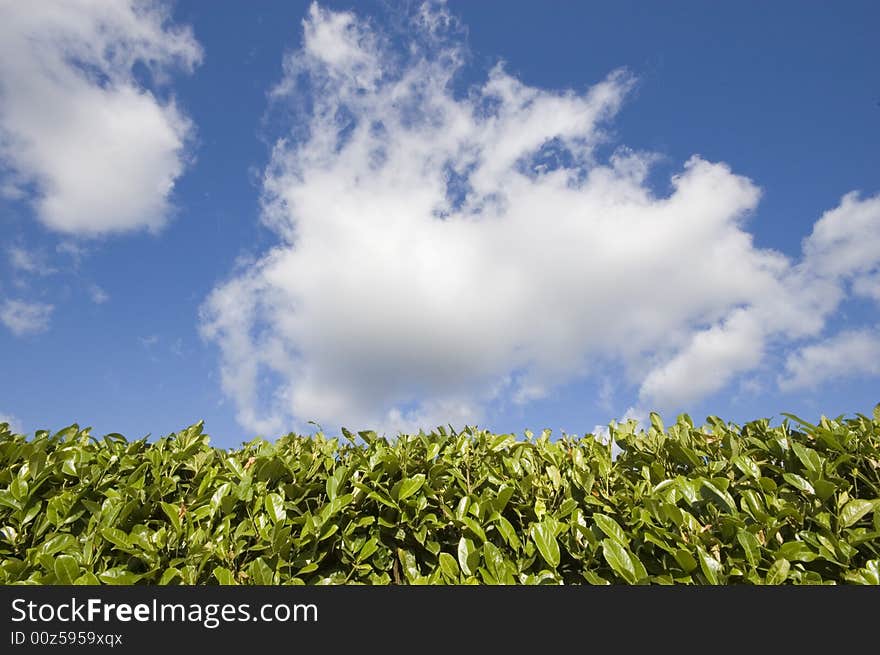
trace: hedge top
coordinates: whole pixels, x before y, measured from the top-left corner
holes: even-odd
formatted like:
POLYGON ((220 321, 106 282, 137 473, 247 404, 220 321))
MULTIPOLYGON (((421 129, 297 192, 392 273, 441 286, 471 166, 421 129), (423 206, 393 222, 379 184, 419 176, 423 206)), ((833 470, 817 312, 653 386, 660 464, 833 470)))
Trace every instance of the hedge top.
POLYGON ((653 413, 650 428, 641 431, 634 422, 609 425, 610 438, 622 450, 612 458, 612 444, 589 435, 551 440, 549 431, 523 439, 472 428, 400 436, 391 441, 368 431, 337 438, 289 434, 273 442, 257 439, 232 450, 212 449, 200 423, 151 443, 112 434, 97 439, 74 424, 54 434, 42 430, 29 439, 0 424, 0 584, 214 584, 455 583, 806 584, 839 583, 880 584, 880 404, 872 417, 821 419, 815 426, 793 416, 775 428, 764 418, 739 427, 712 416, 699 428, 684 414, 669 428, 653 413))

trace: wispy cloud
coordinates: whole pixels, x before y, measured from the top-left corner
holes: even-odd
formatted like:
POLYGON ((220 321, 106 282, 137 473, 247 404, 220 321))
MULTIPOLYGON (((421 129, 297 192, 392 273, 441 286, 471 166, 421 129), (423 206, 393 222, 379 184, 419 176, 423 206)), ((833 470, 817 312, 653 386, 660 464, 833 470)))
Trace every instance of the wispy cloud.
POLYGON ((6 299, 0 305, 0 320, 15 336, 22 336, 42 332, 48 329, 51 315, 54 308, 51 304, 36 302, 30 302, 18 299, 6 299))
POLYGON ((149 336, 139 337, 138 339, 142 346, 146 348, 150 348, 155 345, 159 342, 159 336, 154 334, 149 336))
POLYGON ((82 243, 76 241, 66 240, 58 243, 55 249, 58 254, 62 254, 71 257, 75 265, 79 265, 84 257, 89 254, 89 248, 82 243))
POLYGON ((97 285, 90 285, 88 291, 91 299, 93 303, 98 304, 103 304, 110 300, 110 296, 104 289, 97 285))
POLYGON ((608 143, 607 126, 626 99, 634 78, 618 70, 583 92, 547 90, 529 86, 497 65, 483 83, 457 94, 451 85, 466 55, 443 5, 414 13, 404 51, 389 51, 391 40, 352 13, 327 11, 314 4, 304 22, 303 47, 286 58, 284 78, 274 91, 275 100, 301 108, 291 134, 276 145, 264 178, 264 221, 278 234, 279 245, 217 287, 202 308, 202 334, 221 348, 223 388, 237 403, 240 422, 267 433, 307 421, 399 429, 480 421, 493 401, 531 402, 558 385, 614 370, 622 385, 640 389, 628 416, 646 416, 642 407, 666 409, 695 402, 757 368, 770 344, 783 348, 821 335, 829 316, 847 296, 849 281, 877 269, 880 247, 875 235, 857 244, 848 234, 874 235, 880 222, 880 199, 846 195, 840 206, 822 217, 797 263, 775 251, 755 247, 744 221, 759 203, 760 188, 725 164, 693 155, 673 177, 670 195, 656 196, 646 180, 656 156, 619 147, 608 157, 598 155, 597 145, 608 143))
POLYGON ((47 257, 45 252, 38 250, 29 250, 20 246, 9 246, 6 250, 7 260, 10 266, 15 270, 19 272, 32 275, 43 276, 49 275, 57 272, 57 269, 49 265, 47 257))
POLYGON ((134 73, 135 64, 145 66, 159 85, 173 68, 190 70, 200 61, 201 49, 188 29, 169 24, 167 11, 160 2, 127 0, 99 4, 85 0, 46 0, 36 3, 0 2, 0 156, 10 172, 3 181, 4 187, 26 197, 25 188, 37 189, 31 198, 41 223, 59 232, 89 236, 138 229, 158 230, 168 218, 170 192, 185 166, 193 126, 171 97, 163 99, 139 84, 134 73))

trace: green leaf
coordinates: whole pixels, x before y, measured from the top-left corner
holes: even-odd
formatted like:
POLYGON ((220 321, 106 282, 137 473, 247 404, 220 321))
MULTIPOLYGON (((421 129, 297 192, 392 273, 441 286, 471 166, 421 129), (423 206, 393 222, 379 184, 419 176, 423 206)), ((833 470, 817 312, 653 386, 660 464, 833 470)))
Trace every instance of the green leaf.
POLYGON ((377 537, 372 537, 363 544, 357 556, 356 561, 361 562, 370 558, 378 549, 379 543, 377 537))
POLYGON ((107 527, 101 530, 101 535, 108 541, 118 548, 125 551, 131 550, 132 546, 127 534, 120 529, 107 527))
POLYGON ((868 561, 863 569, 860 570, 862 578, 869 584, 874 585, 880 585, 880 559, 874 559, 868 561))
POLYGON ((218 566, 213 569, 213 576, 216 578, 220 585, 228 586, 237 584, 235 580, 234 575, 228 568, 218 566))
POLYGON ((479 564, 479 552, 476 548, 472 540, 462 536, 459 541, 458 550, 457 552, 459 565, 462 571, 466 576, 470 576, 474 574, 479 564))
POLYGON ((210 506, 213 513, 221 509, 223 500, 233 487, 232 483, 226 482, 217 487, 210 499, 210 506))
POLYGON ((4 526, 0 529, 0 533, 4 540, 11 544, 15 542, 18 534, 16 530, 11 526, 4 526))
POLYGON ((402 501, 416 493, 423 485, 425 481, 425 475, 420 473, 410 478, 404 479, 399 489, 397 500, 402 501))
POLYGON ((284 501, 281 495, 277 493, 269 493, 264 500, 264 504, 266 511, 273 523, 283 522, 286 518, 286 511, 284 505, 284 501))
POLYGON ((798 443, 794 441, 792 448, 798 458, 807 470, 817 476, 822 473, 822 468, 823 458, 814 450, 798 443))
POLYGON ((73 458, 69 458, 64 461, 62 467, 62 472, 68 475, 73 476, 77 476, 76 463, 73 458))
POLYGON ((455 581, 459 580, 460 574, 459 567, 453 556, 445 552, 441 552, 438 557, 441 570, 445 576, 451 580, 455 581))
POLYGON ((782 544, 777 551, 777 556, 790 562, 794 561, 809 562, 814 560, 819 556, 812 551, 806 543, 799 541, 791 541, 782 544))
POLYGON ((410 583, 415 582, 420 576, 420 574, 415 555, 410 551, 402 548, 398 548, 398 557, 407 579, 410 583))
POLYGON ((837 489, 837 485, 830 481, 823 479, 817 479, 812 482, 817 495, 821 500, 826 501, 833 496, 834 493, 837 489))
POLYGON ((486 536, 484 531, 480 525, 473 519, 467 516, 463 516, 461 520, 465 525, 473 534, 479 538, 481 542, 486 542, 486 536))
POLYGON ((737 532, 737 540, 743 548, 748 562, 754 568, 759 565, 761 558, 761 546, 756 536, 750 532, 740 528, 737 532))
POLYGON ((132 585, 140 580, 143 576, 128 571, 126 567, 122 566, 118 566, 101 573, 97 576, 102 583, 109 585, 132 585))
POLYGON ((79 585, 96 586, 100 585, 100 581, 94 574, 90 572, 86 572, 79 576, 73 583, 75 585, 79 585))
POLYGON ((735 513, 736 509, 735 502, 729 493, 720 489, 707 479, 702 479, 702 488, 709 492, 709 495, 722 503, 730 512, 735 513))
POLYGON ((18 510, 21 509, 21 502, 14 498, 11 493, 7 490, 0 490, 0 506, 8 507, 14 510, 18 510))
POLYGON ((615 540, 623 546, 627 546, 629 541, 624 531, 618 523, 612 518, 606 515, 599 513, 594 513, 593 519, 598 527, 609 537, 615 540))
POLYGON ((786 473, 782 475, 786 482, 800 491, 808 495, 815 495, 815 491, 813 487, 806 479, 799 475, 791 473, 786 473))
POLYGON ((719 576, 722 571, 721 564, 701 547, 698 547, 698 554, 701 570, 710 584, 715 585, 720 584, 719 576))
POLYGON ((224 462, 227 468, 235 474, 239 479, 244 478, 247 474, 242 465, 236 457, 230 456, 225 459, 224 462))
POLYGON ((507 563, 501 550, 492 543, 487 541, 483 546, 483 558, 496 584, 506 584, 510 578, 507 568, 507 563))
POLYGON ((426 453, 426 459, 429 461, 434 460, 440 451, 441 447, 440 443, 435 442, 431 444, 426 453))
POLYGON ((687 574, 691 572, 698 567, 698 562, 688 550, 682 549, 677 549, 674 556, 676 561, 687 574))
POLYGON ((163 511, 166 515, 174 528, 179 532, 181 528, 180 508, 170 503, 162 502, 160 504, 163 511))
POLYGON ((807 422, 793 414, 783 412, 782 415, 809 429, 810 433, 815 433, 817 430, 817 426, 814 425, 807 422))
POLYGON ((625 546, 613 539, 606 538, 602 542, 603 556, 606 561, 617 574, 627 582, 634 585, 638 580, 636 576, 636 568, 632 559, 625 546))
POLYGON ((328 476, 325 484, 325 488, 327 496, 331 501, 336 498, 340 481, 340 479, 336 475, 328 476))
POLYGON ((73 556, 67 554, 63 554, 56 557, 54 564, 54 571, 59 584, 72 585, 79 575, 79 566, 76 560, 73 556))
POLYGON ((10 492, 14 498, 20 501, 24 501, 28 496, 28 484, 26 480, 19 476, 16 476, 13 480, 10 486, 10 492))
POLYGON ((589 570, 584 570, 583 575, 584 579, 591 585, 604 586, 610 585, 610 581, 606 580, 594 572, 589 570))
POLYGON ((256 585, 269 586, 274 584, 274 574, 272 570, 262 557, 257 557, 251 564, 249 568, 250 575, 256 585))
POLYGON ((532 524, 530 532, 532 539, 537 547, 542 557, 549 566, 554 569, 560 564, 560 550, 555 534, 555 525, 546 519, 544 521, 532 524))
POLYGON ((72 550, 77 547, 77 540, 73 535, 65 533, 58 534, 43 542, 37 550, 38 555, 43 556, 50 556, 63 551, 72 550))
POLYGON ((790 568, 790 564, 788 560, 782 558, 776 560, 769 570, 766 577, 765 584, 770 585, 780 585, 787 579, 790 568))
POLYGON ((840 512, 839 521, 841 527, 849 527, 856 523, 863 517, 874 509, 874 503, 870 501, 861 499, 853 499, 846 503, 840 512))
POLYGON ((749 457, 745 455, 739 455, 734 457, 732 461, 737 468, 746 475, 759 480, 761 476, 761 470, 757 463, 749 457))
POLYGON ((498 529, 510 547, 514 549, 514 551, 518 551, 523 547, 516 531, 508 520, 502 516, 498 516, 495 520, 495 523, 498 529))
POLYGON ((338 531, 339 525, 335 523, 328 523, 323 526, 319 536, 319 541, 323 541, 329 538, 338 531))
MULTIPOLYGON (((33 504, 28 507, 21 521, 20 525, 25 525, 34 519, 40 511, 42 507, 42 501, 33 504)), ((62 525, 71 522, 71 517, 66 517, 62 523, 62 525)), ((74 516, 74 519, 82 514, 84 512, 80 512, 74 516)))
POLYGON ((174 567, 170 567, 164 571, 159 581, 159 585, 168 585, 176 578, 180 578, 181 576, 180 571, 174 567))
POLYGON ((661 418, 658 414, 654 412, 650 412, 650 421, 652 426, 657 432, 661 434, 665 432, 665 427, 661 418))
POLYGON ((500 513, 503 512, 514 492, 514 487, 510 485, 502 485, 499 489, 496 497, 493 502, 494 510, 500 513))

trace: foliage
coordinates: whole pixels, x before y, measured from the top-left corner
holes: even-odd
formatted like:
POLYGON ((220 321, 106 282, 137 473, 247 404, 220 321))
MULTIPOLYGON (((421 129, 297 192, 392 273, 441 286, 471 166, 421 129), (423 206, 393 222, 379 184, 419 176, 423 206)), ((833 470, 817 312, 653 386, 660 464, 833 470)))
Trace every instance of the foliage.
POLYGON ((524 438, 473 429, 401 435, 392 441, 368 431, 338 439, 290 434, 274 442, 254 440, 230 451, 210 447, 201 423, 152 443, 111 434, 98 440, 74 424, 53 435, 41 430, 29 439, 0 424, 0 583, 63 584, 435 584, 648 583, 671 584, 805 584, 838 583, 880 584, 880 404, 872 417, 826 419, 813 426, 793 416, 775 428, 764 418, 739 427, 712 416, 699 428, 684 414, 668 430, 654 413, 647 431, 630 422, 608 428, 620 452, 594 436, 551 438, 549 432, 524 438))

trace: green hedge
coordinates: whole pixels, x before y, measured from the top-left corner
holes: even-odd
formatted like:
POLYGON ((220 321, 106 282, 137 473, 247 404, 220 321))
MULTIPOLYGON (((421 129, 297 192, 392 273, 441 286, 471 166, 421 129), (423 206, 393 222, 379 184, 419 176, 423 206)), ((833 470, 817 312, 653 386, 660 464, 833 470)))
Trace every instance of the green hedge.
POLYGON ((648 431, 638 430, 634 422, 609 427, 620 452, 594 437, 514 436, 470 429, 457 433, 444 430, 386 439, 368 431, 335 439, 290 434, 272 442, 254 440, 233 451, 211 448, 201 423, 152 443, 112 434, 96 439, 75 424, 53 435, 41 430, 29 439, 0 426, 0 584, 327 584, 562 583, 759 584, 880 583, 880 404, 872 417, 822 419, 814 426, 794 417, 775 428, 764 418, 739 427, 711 417, 699 428, 684 414, 668 429, 654 413, 648 431))

